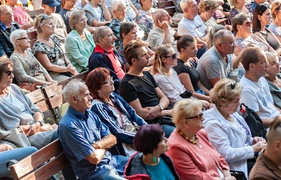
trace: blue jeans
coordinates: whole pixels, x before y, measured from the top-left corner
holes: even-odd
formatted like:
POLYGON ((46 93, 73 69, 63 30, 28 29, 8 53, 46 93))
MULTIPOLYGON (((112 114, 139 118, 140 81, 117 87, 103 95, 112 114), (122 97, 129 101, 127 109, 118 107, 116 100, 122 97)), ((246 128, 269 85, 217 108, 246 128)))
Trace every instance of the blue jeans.
POLYGON ((175 127, 170 125, 162 124, 161 126, 165 134, 165 137, 168 138, 169 138, 169 137, 173 131, 174 131, 175 127))
POLYGON ((37 151, 38 150, 34 147, 23 147, 25 148, 20 148, 8 151, 0 152, 0 178, 3 177, 11 175, 10 171, 6 168, 6 163, 10 160, 16 160, 18 161, 24 158, 37 151))

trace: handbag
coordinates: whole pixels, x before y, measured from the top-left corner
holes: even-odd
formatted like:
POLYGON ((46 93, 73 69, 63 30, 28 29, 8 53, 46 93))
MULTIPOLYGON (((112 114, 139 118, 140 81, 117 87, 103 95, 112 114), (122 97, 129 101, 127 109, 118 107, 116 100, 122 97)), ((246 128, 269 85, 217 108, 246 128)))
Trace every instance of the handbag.
POLYGON ((233 175, 236 179, 237 180, 247 180, 246 176, 245 176, 244 172, 240 171, 230 171, 232 177, 233 175))
POLYGON ((10 142, 14 144, 18 147, 26 147, 31 146, 31 145, 27 137, 20 126, 19 127, 12 129, 8 131, 1 129, 0 130, 0 140, 4 140, 10 142))

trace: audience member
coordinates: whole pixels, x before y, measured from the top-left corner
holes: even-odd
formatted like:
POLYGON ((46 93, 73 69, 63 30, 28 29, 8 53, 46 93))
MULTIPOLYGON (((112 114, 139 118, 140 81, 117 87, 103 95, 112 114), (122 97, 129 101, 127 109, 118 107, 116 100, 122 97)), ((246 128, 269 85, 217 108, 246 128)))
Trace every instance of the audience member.
POLYGON ((99 67, 104 67, 109 70, 110 70, 110 76, 113 78, 114 82, 114 86, 116 90, 116 92, 119 88, 120 81, 125 75, 126 70, 125 69, 125 63, 120 56, 114 49, 114 42, 116 38, 110 28, 105 26, 100 26, 102 27, 98 27, 94 34, 94 40, 96 44, 96 46, 92 54, 89 59, 89 71, 91 71, 96 68, 99 67))
POLYGON ((5 59, 0 61, 0 100, 1 104, 0 109, 0 127, 4 130, 10 130, 15 128, 21 126, 26 135, 29 139, 31 145, 36 147, 39 149, 46 145, 56 138, 56 125, 44 124, 43 115, 39 108, 33 104, 27 96, 22 92, 20 88, 12 83, 14 77, 13 72, 13 62, 9 59, 5 59))
POLYGON ((180 179, 174 168, 173 164, 171 160, 165 153, 168 149, 168 141, 166 137, 165 139, 164 133, 160 125, 143 125, 138 131, 134 139, 134 146, 139 152, 132 156, 127 165, 124 173, 126 178, 130 180, 137 179, 135 178, 142 179, 161 179, 178 180, 180 179), (147 142, 144 147, 143 142, 147 142))
POLYGON ((177 40, 177 46, 179 54, 178 53, 177 63, 173 68, 176 72, 180 80, 181 84, 183 84, 185 89, 186 90, 190 92, 191 92, 192 96, 202 100, 210 101, 209 96, 208 98, 209 90, 202 85, 200 81, 200 75, 198 71, 196 69, 197 63, 196 52, 197 54, 196 42, 195 38, 194 38, 189 35, 182 35, 184 36, 179 36, 177 40))
POLYGON ((88 25, 96 27, 100 26, 104 26, 110 23, 111 17, 111 15, 108 9, 105 4, 105 0, 89 0, 87 4, 83 7, 83 12, 84 10, 88 19, 88 25))
POLYGON ((207 40, 207 48, 206 48, 207 50, 211 48, 213 45, 213 38, 214 36, 219 30, 226 29, 226 27, 222 25, 219 24, 210 29, 209 34, 209 36, 207 40))
POLYGON ((33 53, 40 63, 48 70, 51 77, 55 80, 59 82, 64 80, 70 77, 70 76, 78 74, 78 73, 66 56, 61 48, 59 43, 57 39, 53 36, 52 35, 54 32, 54 25, 52 21, 52 16, 48 16, 44 14, 41 14, 36 17, 34 26, 36 29, 38 36, 37 35, 37 40, 34 44, 32 50, 33 53))
POLYGON ((281 44, 275 35, 267 28, 266 27, 271 21, 271 14, 270 10, 268 6, 264 4, 262 4, 256 6, 253 17, 253 33, 257 34, 259 36, 264 38, 273 49, 277 51, 281 46, 281 44))
POLYGON ((234 180, 235 178, 230 175, 229 167, 227 163, 215 149, 212 145, 208 138, 206 132, 202 128, 204 127, 203 120, 202 105, 200 101, 193 99, 183 99, 175 104, 173 111, 173 121, 177 128, 173 132, 169 138, 169 143, 168 141, 169 149, 167 154, 172 160, 175 166, 175 168, 181 180, 182 179, 221 179, 234 180))
POLYGON ((274 1, 271 5, 271 14, 273 18, 273 20, 270 25, 269 23, 268 29, 276 36, 280 43, 281 41, 281 28, 280 30, 281 24, 281 12, 280 14, 281 6, 281 1, 279 0, 274 1))
POLYGON ((270 125, 270 127, 266 137, 267 137, 267 142, 268 142, 267 146, 259 156, 256 163, 251 172, 249 176, 249 180, 257 180, 264 179, 277 180, 281 179, 281 172, 280 168, 281 158, 280 150, 281 134, 281 116, 279 116, 275 118, 275 119, 270 125))
POLYGON ((269 124, 273 121, 273 119, 281 113, 274 107, 273 99, 270 92, 267 81, 263 76, 264 76, 268 68, 268 64, 266 60, 266 56, 263 50, 257 47, 249 47, 242 51, 242 57, 241 55, 242 60, 241 62, 245 70, 245 74, 240 81, 240 85, 243 87, 240 102, 245 104, 259 115, 262 120, 264 126, 269 128, 269 124))
POLYGON ((198 62, 198 64, 197 69, 200 75, 200 82, 201 82, 203 86, 210 90, 215 84, 215 83, 221 79, 226 78, 227 78, 232 69, 232 67, 237 67, 236 63, 236 61, 234 66, 233 62, 232 62, 234 58, 233 54, 235 46, 235 41, 234 36, 230 31, 226 30, 219 30, 214 36, 214 38, 213 47, 206 51, 202 56, 198 62))
POLYGON ((69 103, 69 108, 59 124, 58 133, 59 138, 67 158, 68 158, 75 173, 79 178, 87 180, 94 179, 100 180, 107 179, 123 180, 125 179, 118 175, 118 172, 123 172, 123 166, 127 163, 127 158, 120 156, 113 156, 106 150, 116 144, 116 138, 109 131, 107 126, 102 123, 97 115, 90 111, 92 98, 86 85, 79 80, 75 79, 71 81, 64 87, 63 92, 64 99, 69 103))
POLYGON ((171 18, 167 11, 163 9, 157 9, 153 14, 153 20, 154 24, 153 27, 150 32, 149 32, 147 41, 151 49, 154 51, 158 48, 157 47, 163 44, 171 44, 176 52, 176 42, 174 38, 175 31, 171 28, 170 23, 171 25, 171 18))
POLYGON ((213 108, 204 112, 204 127, 212 144, 227 162, 231 170, 241 171, 244 172, 245 176, 248 177, 248 173, 254 165, 255 159, 254 153, 258 153, 262 148, 266 147, 266 141, 261 137, 256 137, 252 138, 252 135, 249 127, 243 117, 238 114, 237 110, 240 104, 240 96, 242 91, 242 87, 234 81, 226 78, 217 82, 214 87, 210 92, 210 96, 211 100, 215 105, 213 108))
POLYGON ((155 9, 153 8, 154 0, 140 0, 141 8, 140 8, 135 21, 140 27, 144 32, 143 40, 147 40, 149 32, 150 32, 153 27, 153 23, 152 14, 154 13, 155 9))
POLYGON ((15 77, 17 83, 32 83, 38 85, 50 85, 56 82, 52 79, 47 71, 38 61, 34 56, 29 48, 30 48, 30 41, 25 30, 19 29, 17 29, 11 33, 10 39, 14 47, 14 51, 10 58, 13 60, 13 64, 14 64, 13 68, 15 77))
POLYGON ((20 27, 18 23, 14 21, 13 11, 12 11, 11 7, 10 7, 6 5, 0 5, 0 46, 1 44, 0 51, 0 56, 3 56, 5 53, 8 58, 13 53, 14 49, 14 48, 10 40, 10 38, 11 32, 12 32, 17 29, 20 29, 20 27))
POLYGON ((254 15, 254 11, 257 5, 259 5, 263 4, 266 0, 254 0, 251 5, 250 8, 250 10, 254 15))
POLYGON ((133 148, 133 139, 136 133, 136 126, 141 126, 147 123, 142 118, 137 115, 134 109, 120 96, 116 93, 112 92, 115 90, 113 84, 114 83, 111 77, 108 69, 103 68, 99 67, 90 72, 87 76, 86 80, 86 84, 94 99, 92 102, 91 110, 98 115, 101 120, 109 129, 112 134, 116 136, 117 140, 117 144, 109 150, 113 154, 118 154, 126 156, 131 156, 136 152, 133 148))
POLYGON ((201 1, 199 5, 199 9, 200 17, 204 24, 207 26, 208 30, 209 30, 216 25, 217 25, 217 23, 214 17, 213 18, 216 9, 217 9, 218 5, 219 6, 217 1, 215 0, 203 0, 205 1, 201 1))
MULTIPOLYGON (((131 0, 123 0, 125 1, 126 13, 126 20, 131 22, 135 20, 137 13, 138 15, 138 10, 136 8, 133 4, 131 0)), ((105 2, 107 7, 110 11, 110 13, 113 13, 112 7, 114 4, 113 0, 106 0, 105 2)))
POLYGON ((166 137, 169 137, 174 128, 171 121, 171 110, 166 110, 169 104, 169 100, 164 94, 158 86, 153 77, 148 71, 143 71, 144 68, 148 66, 149 60, 149 56, 147 52, 146 45, 143 41, 139 40, 128 42, 125 48, 125 57, 127 62, 130 66, 130 70, 128 72, 122 80, 120 84, 120 95, 136 110, 137 114, 143 118, 148 123, 160 123, 165 133, 166 137))
POLYGON ((271 52, 266 52, 267 60, 268 64, 267 71, 265 75, 265 77, 268 83, 269 89, 271 93, 274 103, 274 104, 277 108, 281 109, 281 78, 279 61, 279 57, 274 54, 270 53, 271 52))
POLYGON ((229 1, 230 3, 233 7, 230 11, 229 15, 229 19, 231 23, 233 19, 237 14, 241 13, 244 13, 248 15, 251 20, 252 20, 253 15, 251 11, 250 4, 247 4, 245 0, 231 0, 229 1))
POLYGON ((63 19, 67 29, 67 33, 70 33, 72 29, 70 27, 69 23, 69 19, 73 11, 74 12, 76 10, 82 10, 78 8, 75 5, 77 1, 78 0, 62 0, 61 5, 62 8, 61 9, 59 13, 62 17, 63 19))
POLYGON ((95 45, 93 38, 93 36, 89 31, 85 29, 87 26, 87 19, 84 11, 81 11, 77 10, 79 11, 74 11, 71 15, 69 20, 69 24, 72 30, 67 36, 66 38, 65 49, 65 53, 68 58, 78 72, 82 72, 88 70, 88 60, 94 49, 95 45))

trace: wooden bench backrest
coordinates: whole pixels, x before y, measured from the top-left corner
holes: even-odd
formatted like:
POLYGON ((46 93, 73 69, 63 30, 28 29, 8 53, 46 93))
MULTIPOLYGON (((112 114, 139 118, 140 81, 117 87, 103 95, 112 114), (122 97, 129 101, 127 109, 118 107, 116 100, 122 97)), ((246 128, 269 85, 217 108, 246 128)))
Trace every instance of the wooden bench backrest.
POLYGON ((70 163, 66 157, 62 149, 61 142, 57 139, 41 149, 11 166, 10 169, 12 174, 15 179, 26 180, 45 180, 57 173, 65 167, 67 167, 70 163))
POLYGON ((42 14, 44 14, 44 9, 37 9, 39 10, 27 11, 27 12, 32 19, 34 19, 37 15, 42 14))
POLYGON ((37 89, 37 90, 31 92, 26 95, 31 101, 33 103, 40 108, 41 111, 44 112, 48 110, 48 107, 46 103, 45 97, 41 89, 37 89))
POLYGON ((169 0, 167 1, 158 1, 157 6, 159 8, 161 8, 167 11, 170 16, 173 16, 176 11, 176 9, 173 1, 169 0))

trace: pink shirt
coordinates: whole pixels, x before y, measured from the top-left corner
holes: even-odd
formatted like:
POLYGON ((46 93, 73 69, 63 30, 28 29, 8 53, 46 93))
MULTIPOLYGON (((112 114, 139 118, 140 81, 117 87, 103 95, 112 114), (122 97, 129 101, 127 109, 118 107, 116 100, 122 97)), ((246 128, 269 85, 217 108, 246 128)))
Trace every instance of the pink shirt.
POLYGON ((14 16, 14 20, 20 25, 24 24, 23 23, 32 21, 32 19, 29 15, 25 10, 23 7, 19 6, 16 6, 12 8, 14 16))

